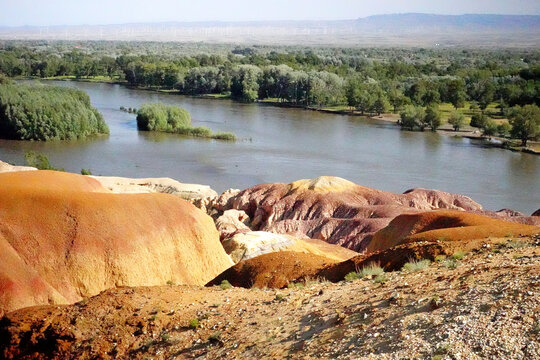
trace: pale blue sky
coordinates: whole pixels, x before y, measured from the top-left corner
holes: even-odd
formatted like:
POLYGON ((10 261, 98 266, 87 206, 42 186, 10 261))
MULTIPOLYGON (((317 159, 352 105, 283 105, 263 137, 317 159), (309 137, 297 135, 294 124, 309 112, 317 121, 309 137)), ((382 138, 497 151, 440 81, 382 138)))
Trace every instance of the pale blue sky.
POLYGON ((540 0, 267 0, 263 1, 247 0, 150 0, 146 1, 134 0, 0 0, 0 26, 43 25, 112 24, 132 22, 183 21, 201 21, 292 20, 352 19, 377 14, 416 12, 446 14, 481 13, 510 14, 540 14, 540 0))

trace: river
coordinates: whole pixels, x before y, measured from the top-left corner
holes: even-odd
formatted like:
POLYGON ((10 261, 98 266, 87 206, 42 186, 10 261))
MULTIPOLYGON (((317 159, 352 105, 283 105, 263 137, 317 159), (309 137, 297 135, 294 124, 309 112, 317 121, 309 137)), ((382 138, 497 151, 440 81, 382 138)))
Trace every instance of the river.
POLYGON ((74 172, 80 172, 81 168, 90 169, 94 175, 110 175, 130 177, 170 177, 182 182, 207 184, 219 192, 229 188, 245 188, 256 184, 272 182, 286 182, 323 175, 340 176, 361 185, 394 192, 401 192, 414 187, 423 187, 468 195, 488 209, 512 208, 529 214, 540 207, 540 156, 484 147, 477 141, 429 133, 399 131, 394 124, 352 116, 328 114, 305 110, 282 108, 258 104, 244 104, 226 100, 203 99, 131 89, 115 84, 50 81, 46 83, 81 89, 89 94, 92 103, 103 115, 110 128, 110 136, 81 141, 33 142, 0 140, 0 160, 23 165, 25 150, 33 150, 46 154, 53 165, 74 172), (215 131, 233 131, 239 139, 236 143, 183 137, 172 134, 137 132, 135 115, 118 110, 120 106, 136 107, 149 102, 160 102, 182 106, 191 113, 194 125, 204 125, 215 131))

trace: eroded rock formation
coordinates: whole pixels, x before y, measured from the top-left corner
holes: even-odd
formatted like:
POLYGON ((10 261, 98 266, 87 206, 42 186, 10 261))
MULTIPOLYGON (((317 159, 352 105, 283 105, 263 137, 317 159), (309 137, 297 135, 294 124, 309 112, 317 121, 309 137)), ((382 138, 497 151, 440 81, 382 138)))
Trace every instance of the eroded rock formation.
POLYGON ((540 227, 510 222, 470 213, 455 211, 441 211, 401 215, 392 220, 388 226, 377 232, 366 246, 366 253, 372 253, 384 250, 399 245, 412 242, 426 241, 430 242, 441 241, 466 241, 476 239, 485 239, 491 237, 508 237, 540 233, 540 227))
POLYGON ((170 178, 141 178, 135 179, 119 177, 95 176, 90 176, 103 184, 101 185, 114 193, 164 193, 174 195, 186 200, 191 200, 217 197, 218 194, 207 185, 191 184, 181 183, 170 178))
POLYGON ((112 194, 93 178, 67 173, 47 171, 29 171, 0 174, 0 312, 38 304, 75 302, 111 287, 120 286, 162 285, 171 281, 178 284, 202 285, 233 264, 218 240, 219 236, 211 218, 189 203, 177 197, 164 194, 112 194))
POLYGON ((341 178, 325 176, 310 180, 300 180, 289 184, 279 183, 258 185, 239 192, 230 192, 208 202, 207 212, 216 216, 230 209, 242 210, 251 218, 250 229, 291 235, 302 238, 313 238, 339 245, 358 251, 363 251, 374 233, 383 228, 397 215, 439 209, 449 209, 469 211, 481 211, 483 207, 468 197, 434 190, 418 189, 409 190, 403 194, 396 194, 360 186, 341 178))
POLYGON ((284 235, 261 231, 251 231, 253 232, 238 233, 232 237, 222 242, 225 249, 235 263, 246 260, 268 253, 282 251, 291 251, 317 255, 326 257, 333 260, 342 261, 346 260, 358 254, 357 253, 337 245, 332 245, 320 240, 312 239, 299 239, 288 235, 284 235))
POLYGON ((37 170, 36 168, 27 166, 17 166, 1 161, 0 162, 0 173, 18 171, 28 171, 37 170))

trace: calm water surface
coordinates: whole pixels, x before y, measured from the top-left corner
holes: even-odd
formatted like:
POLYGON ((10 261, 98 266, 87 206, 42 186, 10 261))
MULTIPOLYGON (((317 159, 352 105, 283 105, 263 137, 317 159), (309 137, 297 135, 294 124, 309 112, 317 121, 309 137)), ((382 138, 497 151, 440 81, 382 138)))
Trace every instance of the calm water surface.
POLYGON ((229 188, 245 188, 259 183, 286 182, 323 175, 340 176, 362 185, 388 191, 401 192, 414 187, 430 188, 469 195, 488 209, 512 208, 529 214, 540 207, 540 157, 493 148, 484 148, 479 142, 427 133, 399 131, 391 124, 355 117, 328 114, 296 109, 287 109, 255 104, 241 104, 226 100, 209 100, 130 89, 118 85, 70 82, 46 82, 80 89, 88 93, 92 103, 103 115, 110 128, 110 137, 82 141, 44 143, 0 140, 0 160, 23 165, 25 150, 34 150, 47 154, 54 165, 76 173, 82 168, 90 169, 95 175, 113 175, 129 177, 171 177, 182 182, 207 184, 219 192, 229 188), (194 125, 204 125, 215 131, 233 131, 240 140, 235 143, 187 138, 172 134, 154 134, 137 131, 135 115, 120 111, 119 106, 136 107, 149 102, 160 102, 182 106, 191 113, 194 125))

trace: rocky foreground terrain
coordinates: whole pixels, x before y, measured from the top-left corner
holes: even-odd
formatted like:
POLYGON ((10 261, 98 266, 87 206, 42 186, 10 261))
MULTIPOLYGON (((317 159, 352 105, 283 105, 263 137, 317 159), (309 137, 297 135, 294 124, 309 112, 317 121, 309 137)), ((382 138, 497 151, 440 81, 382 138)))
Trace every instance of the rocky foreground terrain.
POLYGON ((512 210, 487 211, 467 196, 417 188, 398 195, 364 187, 339 178, 328 177, 257 186, 243 190, 229 190, 220 195, 205 185, 185 184, 166 178, 136 179, 93 177, 0 164, 0 359, 59 359, 286 358, 313 359, 540 359, 540 212, 528 216, 512 210))
POLYGON ((123 358, 146 359, 242 359, 246 358, 345 359, 540 359, 540 237, 513 237, 479 242, 475 248, 464 254, 458 253, 418 267, 334 283, 318 279, 307 279, 283 289, 231 288, 222 285, 207 288, 171 285, 152 287, 126 287, 111 289, 72 305, 32 307, 9 313, 0 321, 0 355, 10 359, 41 358, 103 359, 123 358))

